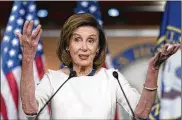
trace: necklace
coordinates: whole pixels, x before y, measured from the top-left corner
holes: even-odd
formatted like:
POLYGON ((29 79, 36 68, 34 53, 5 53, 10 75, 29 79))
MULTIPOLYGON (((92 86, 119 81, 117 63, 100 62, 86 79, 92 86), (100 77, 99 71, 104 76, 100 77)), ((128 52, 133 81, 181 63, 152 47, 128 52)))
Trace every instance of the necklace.
MULTIPOLYGON (((93 70, 86 76, 93 76, 95 74, 96 70, 95 69, 91 69, 93 70)), ((69 68, 70 72, 72 72, 74 70, 71 68, 69 68)))

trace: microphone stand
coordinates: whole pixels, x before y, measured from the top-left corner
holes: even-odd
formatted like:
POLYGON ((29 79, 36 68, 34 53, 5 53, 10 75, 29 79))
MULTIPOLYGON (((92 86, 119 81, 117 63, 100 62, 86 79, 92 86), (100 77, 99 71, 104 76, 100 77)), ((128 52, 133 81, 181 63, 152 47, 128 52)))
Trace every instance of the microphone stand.
POLYGON ((129 102, 123 89, 119 81, 118 77, 118 73, 115 71, 114 70, 113 75, 117 80, 123 94, 130 109, 131 110, 133 119, 131 120, 137 120, 137 118, 136 118, 132 108, 129 102))

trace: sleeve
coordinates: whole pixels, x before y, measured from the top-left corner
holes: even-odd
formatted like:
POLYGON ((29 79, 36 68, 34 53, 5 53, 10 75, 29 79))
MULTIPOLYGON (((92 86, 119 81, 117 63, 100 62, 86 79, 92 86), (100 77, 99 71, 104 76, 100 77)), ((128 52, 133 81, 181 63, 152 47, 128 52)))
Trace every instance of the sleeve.
MULTIPOLYGON (((41 108, 45 105, 48 100, 49 100, 53 93, 53 88, 51 82, 51 72, 49 69, 44 75, 39 84, 37 84, 35 92, 35 97, 38 104, 38 112, 39 112, 41 108)), ((32 115, 26 115, 27 119, 30 120, 34 119, 36 116, 37 115, 30 116, 32 115)), ((43 113, 44 109, 43 111, 40 113, 43 113)))
POLYGON ((50 98, 52 96, 53 92, 53 88, 51 82, 51 72, 49 69, 43 77, 40 83, 37 85, 35 93, 35 97, 37 101, 39 107, 38 110, 39 111, 50 98))
MULTIPOLYGON (((140 98, 140 94, 139 93, 136 89, 132 87, 122 74, 117 70, 114 70, 118 72, 118 78, 122 88, 123 88, 123 90, 131 106, 133 111, 134 111, 138 103, 140 98)), ((117 80, 116 79, 117 84, 116 82, 116 99, 117 103, 121 106, 132 116, 132 113, 126 100, 126 98, 125 98, 117 80)))

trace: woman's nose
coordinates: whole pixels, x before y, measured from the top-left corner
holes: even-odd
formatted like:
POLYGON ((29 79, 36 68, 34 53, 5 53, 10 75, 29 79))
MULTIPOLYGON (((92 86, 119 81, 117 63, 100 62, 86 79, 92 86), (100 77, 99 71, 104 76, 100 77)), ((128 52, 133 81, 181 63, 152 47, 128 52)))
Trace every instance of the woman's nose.
POLYGON ((87 46, 86 42, 83 42, 81 50, 82 48, 83 51, 87 51, 88 50, 88 46, 87 46))

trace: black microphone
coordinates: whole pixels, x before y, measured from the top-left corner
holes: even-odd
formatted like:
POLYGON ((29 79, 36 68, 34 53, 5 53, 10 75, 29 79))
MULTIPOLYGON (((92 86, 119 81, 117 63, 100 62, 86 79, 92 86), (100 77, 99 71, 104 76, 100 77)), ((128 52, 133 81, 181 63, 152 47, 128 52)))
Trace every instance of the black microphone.
POLYGON ((137 120, 137 118, 136 118, 133 110, 129 102, 123 89, 119 81, 118 77, 118 73, 115 71, 114 70, 113 75, 117 80, 123 94, 125 98, 130 109, 132 113, 133 119, 133 120, 137 120))
POLYGON ((47 104, 48 106, 48 104, 57 93, 63 86, 67 81, 73 77, 76 77, 77 76, 75 71, 71 71, 69 75, 69 76, 66 81, 65 80, 63 84, 61 84, 61 85, 56 91, 44 105, 40 110, 37 115, 35 119, 37 119, 40 114, 42 111, 46 106, 47 104))

